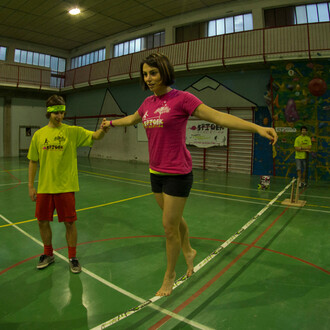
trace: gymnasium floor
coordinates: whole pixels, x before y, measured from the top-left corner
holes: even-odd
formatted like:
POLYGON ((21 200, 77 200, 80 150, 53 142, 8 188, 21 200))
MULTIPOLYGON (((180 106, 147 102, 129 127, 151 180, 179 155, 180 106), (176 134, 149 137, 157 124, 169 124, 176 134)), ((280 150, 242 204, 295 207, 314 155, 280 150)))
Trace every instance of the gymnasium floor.
MULTIPOLYGON (((165 268, 165 242, 161 220, 161 213, 150 191, 147 165, 96 159, 79 159, 80 192, 76 194, 76 205, 78 212, 78 256, 84 271, 78 275, 69 273, 64 225, 53 219, 53 245, 57 252, 55 263, 42 271, 35 268, 40 255, 43 251, 34 212, 35 204, 28 199, 28 161, 24 158, 0 158, 0 329, 93 329, 153 297, 160 286, 165 268)), ((329 182, 311 182, 299 198, 308 202, 303 208, 282 206, 280 202, 289 196, 290 188, 245 231, 189 279, 175 289, 170 297, 162 298, 114 324, 108 329, 232 329, 330 329, 330 219, 329 182), (172 311, 180 316, 169 317, 172 311)), ((259 177, 246 175, 195 170, 193 190, 186 206, 184 216, 189 225, 192 246, 197 249, 196 265, 203 260, 248 222, 291 182, 288 178, 272 178, 270 191, 257 191, 259 177)), ((177 267, 178 278, 185 273, 185 263, 181 254, 177 267)))

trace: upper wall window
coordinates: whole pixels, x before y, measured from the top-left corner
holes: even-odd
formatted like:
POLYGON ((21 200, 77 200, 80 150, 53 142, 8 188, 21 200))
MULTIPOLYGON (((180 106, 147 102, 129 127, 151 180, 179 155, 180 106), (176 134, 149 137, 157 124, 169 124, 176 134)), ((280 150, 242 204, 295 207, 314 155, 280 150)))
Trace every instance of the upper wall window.
POLYGON ((6 59, 6 52, 7 48, 2 46, 0 46, 0 60, 5 61, 6 59))
POLYGON ((208 22, 208 37, 225 34, 244 31, 253 30, 253 20, 252 13, 246 13, 248 14, 239 15, 213 20, 208 22))
POLYGON ((63 74, 66 69, 66 59, 46 54, 35 52, 17 49, 15 49, 14 61, 18 63, 28 64, 32 65, 45 67, 50 68, 51 72, 50 86, 60 88, 58 87, 63 86, 64 80, 63 74))
POLYGON ((105 57, 106 49, 104 48, 97 50, 86 54, 75 57, 74 56, 71 60, 71 69, 72 69, 98 62, 106 60, 105 59, 105 57))
POLYGON ((114 57, 118 57, 124 55, 130 54, 141 51, 146 49, 150 49, 158 47, 165 45, 165 31, 161 31, 161 32, 150 34, 146 36, 135 39, 130 40, 122 43, 116 44, 114 46, 114 57))
POLYGON ((38 66, 46 67, 50 68, 52 72, 56 73, 60 73, 65 72, 66 66, 66 59, 58 57, 53 56, 48 54, 44 54, 36 52, 28 51, 25 50, 15 49, 14 61, 18 63, 28 64, 38 66))
POLYGON ((330 4, 329 2, 327 3, 322 3, 305 5, 297 6, 295 8, 295 16, 294 23, 297 24, 311 23, 324 22, 328 22, 329 20, 329 12, 330 4))
POLYGON ((282 7, 278 8, 268 9, 264 11, 265 23, 265 27, 274 27, 287 26, 297 24, 313 23, 322 22, 328 22, 329 18, 330 2, 325 2, 323 3, 311 4, 305 5, 282 7))

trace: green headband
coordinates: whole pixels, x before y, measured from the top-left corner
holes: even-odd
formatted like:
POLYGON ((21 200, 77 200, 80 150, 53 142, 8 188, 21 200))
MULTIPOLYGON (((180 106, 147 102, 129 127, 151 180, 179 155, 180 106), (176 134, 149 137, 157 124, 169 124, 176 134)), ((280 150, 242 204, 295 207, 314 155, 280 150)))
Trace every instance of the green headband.
POLYGON ((64 105, 54 105, 56 106, 51 106, 47 107, 47 112, 61 112, 66 111, 66 106, 64 105))

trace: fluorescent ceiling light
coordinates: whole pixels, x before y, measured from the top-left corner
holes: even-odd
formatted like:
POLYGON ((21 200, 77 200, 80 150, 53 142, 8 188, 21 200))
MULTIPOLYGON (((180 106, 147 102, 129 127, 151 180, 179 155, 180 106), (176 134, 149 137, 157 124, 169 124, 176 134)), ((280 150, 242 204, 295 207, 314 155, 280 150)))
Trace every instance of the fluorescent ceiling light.
POLYGON ((78 8, 74 8, 69 11, 69 12, 71 15, 75 15, 80 14, 80 9, 78 8))

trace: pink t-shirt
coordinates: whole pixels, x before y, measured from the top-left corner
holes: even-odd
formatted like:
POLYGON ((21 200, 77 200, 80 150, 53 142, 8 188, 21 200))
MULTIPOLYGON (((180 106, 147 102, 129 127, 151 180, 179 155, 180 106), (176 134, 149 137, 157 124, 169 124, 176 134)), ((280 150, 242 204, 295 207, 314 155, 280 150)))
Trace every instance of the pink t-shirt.
POLYGON ((192 168, 192 163, 191 156, 186 147, 186 129, 187 121, 194 111, 202 102, 195 96, 187 92, 173 89, 166 94, 159 96, 154 95, 146 98, 138 110, 139 115, 140 115, 148 137, 149 157, 150 168, 155 171, 159 172, 175 174, 186 174, 191 172, 192 168))

